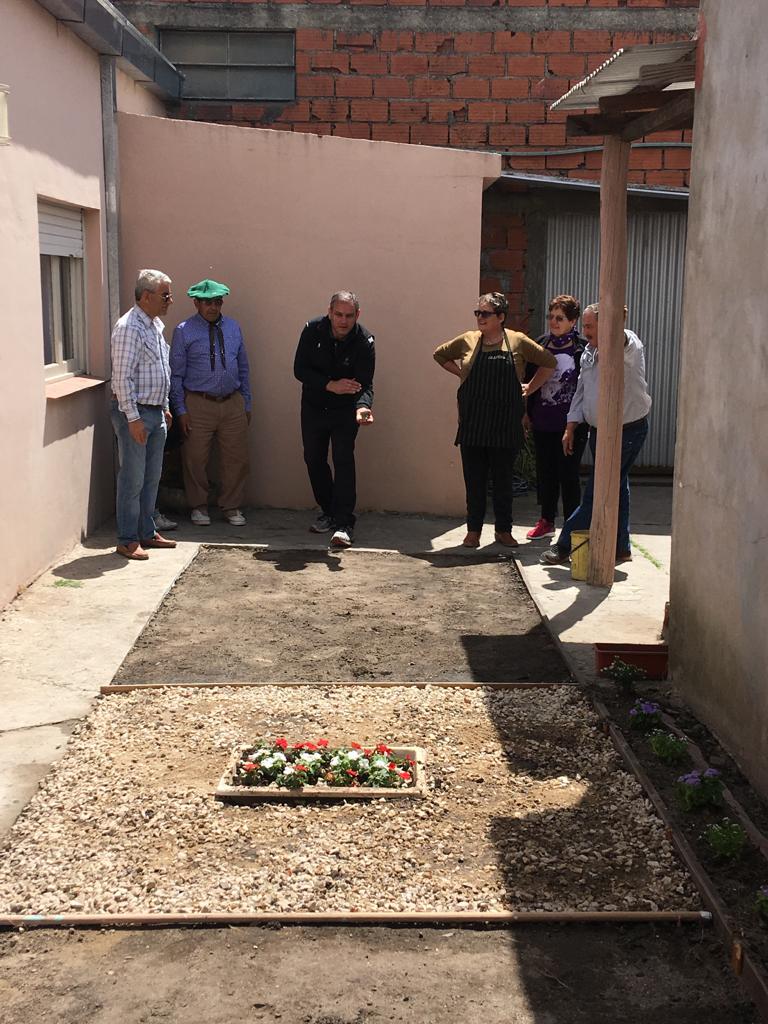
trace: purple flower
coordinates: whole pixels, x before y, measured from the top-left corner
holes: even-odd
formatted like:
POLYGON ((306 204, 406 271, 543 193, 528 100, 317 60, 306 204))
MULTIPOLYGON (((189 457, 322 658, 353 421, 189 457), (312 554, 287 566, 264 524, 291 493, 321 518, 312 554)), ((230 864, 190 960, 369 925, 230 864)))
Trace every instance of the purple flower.
POLYGON ((632 707, 634 708, 630 709, 629 714, 631 716, 636 716, 639 712, 638 708, 632 707))
POLYGON ((640 709, 644 714, 653 715, 658 713, 660 709, 659 705, 653 702, 641 702, 640 709))
POLYGON ((720 771, 714 768, 707 768, 704 773, 704 778, 719 778, 721 774, 720 771))
POLYGON ((698 786, 701 784, 701 778, 698 770, 694 770, 686 775, 679 777, 677 781, 683 785, 698 786))

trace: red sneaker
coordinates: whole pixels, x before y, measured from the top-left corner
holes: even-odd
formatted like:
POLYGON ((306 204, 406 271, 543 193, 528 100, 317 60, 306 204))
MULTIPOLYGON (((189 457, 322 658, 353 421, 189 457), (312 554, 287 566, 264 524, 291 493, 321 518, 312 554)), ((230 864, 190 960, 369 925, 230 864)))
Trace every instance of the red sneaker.
POLYGON ((536 524, 526 535, 527 539, 532 540, 553 536, 556 532, 554 523, 542 518, 536 524))

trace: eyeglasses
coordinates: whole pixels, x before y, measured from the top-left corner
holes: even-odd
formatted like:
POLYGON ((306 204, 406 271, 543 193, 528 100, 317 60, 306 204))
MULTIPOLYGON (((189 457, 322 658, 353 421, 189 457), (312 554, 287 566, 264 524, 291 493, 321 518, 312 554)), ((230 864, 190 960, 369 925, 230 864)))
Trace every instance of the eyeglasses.
POLYGON ((488 317, 493 316, 498 316, 503 315, 497 311, 493 310, 478 310, 473 311, 475 317, 479 319, 488 317))
POLYGON ((162 300, 166 302, 172 299, 172 293, 168 292, 162 292, 164 293, 159 293, 162 300))
POLYGON ((219 297, 215 298, 205 298, 198 300, 201 304, 208 305, 221 306, 223 303, 223 298, 219 297))
POLYGON ((551 321, 561 322, 565 322, 568 320, 565 316, 557 314, 549 314, 548 319, 551 321))

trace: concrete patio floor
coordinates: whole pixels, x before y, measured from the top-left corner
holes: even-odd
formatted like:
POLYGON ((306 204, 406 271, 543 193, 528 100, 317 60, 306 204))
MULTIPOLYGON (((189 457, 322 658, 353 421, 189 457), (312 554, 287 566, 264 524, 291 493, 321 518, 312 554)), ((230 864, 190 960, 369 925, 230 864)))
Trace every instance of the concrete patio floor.
MULTIPOLYGON (((207 529, 180 522, 175 550, 153 551, 148 563, 129 562, 115 554, 112 526, 100 530, 43 574, 0 615, 0 833, 6 831, 33 793, 50 765, 61 756, 73 727, 89 711, 100 687, 109 683, 129 649, 173 583, 202 545, 222 543, 265 546, 271 549, 325 549, 328 539, 307 532, 312 513, 281 510, 251 510, 246 527, 236 528, 215 520, 207 529)), ((640 484, 632 487, 633 561, 617 568, 612 589, 597 589, 572 580, 566 566, 544 567, 537 560, 549 541, 525 542, 524 536, 539 514, 533 494, 515 500, 515 536, 522 542, 513 552, 524 581, 577 679, 588 680, 593 672, 593 642, 652 642, 658 639, 668 598, 672 491, 670 486, 640 484)), ((359 518, 355 549, 412 552, 451 550, 475 554, 460 547, 465 524, 447 518, 368 513, 359 518)), ((483 548, 506 558, 510 551, 492 543, 493 527, 485 526, 483 548)))

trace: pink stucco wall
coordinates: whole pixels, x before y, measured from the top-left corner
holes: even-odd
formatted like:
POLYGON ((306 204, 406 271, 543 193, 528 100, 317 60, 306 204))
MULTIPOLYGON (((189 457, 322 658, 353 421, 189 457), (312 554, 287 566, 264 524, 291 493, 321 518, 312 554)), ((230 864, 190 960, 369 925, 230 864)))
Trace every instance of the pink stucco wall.
POLYGON ((254 414, 251 426, 251 503, 264 507, 310 507, 313 501, 301 455, 298 409, 300 388, 291 371, 297 338, 306 319, 326 312, 329 294, 344 287, 361 295, 362 322, 377 335, 375 425, 361 432, 358 440, 359 508, 461 514, 464 496, 454 439, 456 382, 430 358, 435 345, 470 327, 478 288, 482 187, 500 172, 500 159, 493 155, 124 115, 120 116, 122 307, 130 306, 135 271, 144 266, 160 268, 173 277, 176 300, 167 320, 168 338, 177 322, 195 312, 186 287, 205 276, 226 282, 232 291, 224 309, 242 323, 251 360, 254 414))
POLYGON ((166 109, 163 100, 152 92, 142 83, 132 78, 120 68, 116 68, 116 101, 118 110, 127 113, 164 117, 166 109))
POLYGON ((102 278, 102 158, 99 68, 97 55, 31 0, 0 0, 0 80, 10 86, 9 109, 11 144, 0 147, 0 277, 5 295, 0 363, 0 419, 4 441, 0 451, 0 606, 109 513, 112 499, 111 442, 103 387, 47 402, 44 377, 37 207, 38 196, 86 209, 88 258, 88 333, 94 373, 104 372, 106 325, 102 278))

